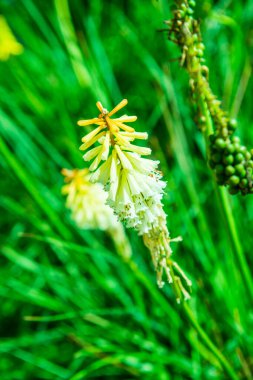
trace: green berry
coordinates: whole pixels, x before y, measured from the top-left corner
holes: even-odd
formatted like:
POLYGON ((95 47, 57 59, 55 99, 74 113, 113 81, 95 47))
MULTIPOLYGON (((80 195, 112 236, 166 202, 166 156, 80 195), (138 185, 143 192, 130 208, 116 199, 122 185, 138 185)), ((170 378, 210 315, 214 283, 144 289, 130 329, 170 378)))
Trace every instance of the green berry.
POLYGON ((230 177, 229 180, 229 184, 233 186, 237 185, 238 183, 239 185, 240 180, 238 176, 234 175, 230 177))
POLYGON ((237 136, 233 136, 235 137, 232 137, 231 141, 232 139, 232 142, 236 143, 240 143, 240 138, 237 136))
POLYGON ((191 15, 195 12, 190 8, 187 9, 187 14, 190 15, 191 15))
POLYGON ((241 146, 240 143, 236 142, 232 145, 234 145, 235 152, 238 152, 239 154, 241 146))
POLYGON ((221 138, 217 138, 215 141, 215 147, 219 150, 223 150, 226 146, 226 142, 221 138))
POLYGON ((248 149, 244 146, 241 146, 240 149, 240 151, 238 151, 244 155, 246 154, 247 150, 248 149))
POLYGON ((228 176, 230 176, 234 174, 235 172, 235 168, 231 165, 227 165, 229 166, 226 166, 225 170, 225 174, 228 176))
POLYGON ((242 164, 239 164, 235 165, 236 172, 237 171, 240 175, 241 172, 245 171, 244 165, 242 164))
POLYGON ((244 159, 244 157, 242 153, 237 153, 235 157, 235 162, 239 163, 243 161, 244 159))
POLYGON ((245 154, 245 158, 246 160, 250 160, 251 158, 251 153, 247 151, 245 154))
POLYGON ((233 131, 237 128, 237 121, 234 119, 230 119, 232 120, 229 120, 228 124, 228 128, 233 131))
POLYGON ((225 165, 229 165, 233 163, 234 161, 234 156, 232 155, 227 155, 229 156, 224 156, 222 160, 225 165))
POLYGON ((221 132, 221 135, 226 138, 228 135, 228 129, 227 128, 223 128, 221 132))
POLYGON ((234 145, 233 144, 229 144, 226 148, 226 153, 231 153, 229 154, 234 153, 235 149, 234 145))

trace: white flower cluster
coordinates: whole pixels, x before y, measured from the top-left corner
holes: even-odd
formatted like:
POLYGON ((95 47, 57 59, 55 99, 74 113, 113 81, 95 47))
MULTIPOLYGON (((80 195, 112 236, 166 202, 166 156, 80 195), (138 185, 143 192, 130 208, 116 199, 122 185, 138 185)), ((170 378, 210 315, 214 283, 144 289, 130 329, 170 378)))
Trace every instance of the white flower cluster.
POLYGON ((159 217, 165 217, 161 202, 164 187, 166 186, 165 182, 160 179, 161 175, 155 170, 159 162, 141 158, 137 153, 122 151, 120 147, 115 146, 115 151, 114 149, 108 166, 108 161, 104 164, 91 175, 91 181, 98 181, 104 184, 108 192, 108 204, 114 209, 120 220, 125 222, 127 227, 134 228, 142 235, 158 224, 159 217))
POLYGON ((100 112, 97 118, 78 121, 79 126, 85 126, 93 124, 98 125, 95 129, 82 138, 81 150, 87 150, 83 157, 85 161, 92 161, 89 169, 92 173, 89 180, 95 183, 100 182, 108 194, 107 203, 114 211, 121 221, 125 222, 127 227, 135 228, 142 237, 145 245, 149 248, 157 275, 157 281, 159 288, 164 285, 163 276, 165 275, 168 282, 174 282, 174 288, 178 288, 177 297, 179 301, 181 293, 186 300, 190 296, 183 286, 180 277, 185 281, 188 288, 191 284, 180 267, 171 259, 172 251, 170 245, 171 240, 166 224, 166 215, 163 210, 162 200, 164 189, 166 185, 157 169, 159 162, 141 157, 152 154, 149 148, 137 146, 132 143, 135 139, 147 139, 147 133, 137 132, 125 123, 135 121, 137 116, 129 116, 125 115, 115 119, 110 117, 127 104, 128 100, 124 99, 110 112, 105 109, 100 102, 96 104, 100 112), (174 276, 173 267, 180 276, 174 276), (95 142, 99 145, 91 148, 95 142))
POLYGON ((98 118, 79 121, 78 124, 84 126, 94 123, 100 126, 82 138, 84 144, 79 148, 84 151, 90 147, 97 141, 100 145, 91 149, 83 156, 85 161, 93 161, 88 170, 94 171, 90 179, 93 182, 100 182, 109 193, 107 202, 114 210, 121 220, 125 222, 127 227, 133 227, 142 235, 158 224, 159 217, 165 219, 165 215, 162 206, 161 201, 166 183, 161 180, 161 174, 156 170, 159 162, 140 157, 143 155, 149 155, 152 151, 148 148, 138 146, 130 143, 136 139, 147 139, 147 133, 140 133, 123 123, 136 121, 136 116, 125 116, 115 119, 110 119, 110 117, 128 102, 124 99, 115 109, 110 112, 103 108, 99 101, 97 105, 101 113, 98 118), (101 165, 101 161, 106 161, 102 164, 101 165), (105 129, 106 131, 100 132, 105 129))

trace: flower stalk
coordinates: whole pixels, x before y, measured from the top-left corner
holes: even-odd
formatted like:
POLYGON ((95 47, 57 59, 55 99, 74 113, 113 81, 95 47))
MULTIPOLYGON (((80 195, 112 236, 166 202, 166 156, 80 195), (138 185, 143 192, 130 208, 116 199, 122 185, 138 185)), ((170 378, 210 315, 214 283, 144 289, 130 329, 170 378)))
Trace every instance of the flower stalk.
MULTIPOLYGON (((175 0, 176 8, 173 13, 173 19, 165 22, 168 26, 168 38, 178 45, 181 51, 181 56, 180 63, 188 72, 193 103, 197 106, 196 121, 206 140, 209 164, 214 171, 216 181, 219 186, 227 186, 231 194, 236 194, 239 192, 244 195, 252 193, 253 165, 252 155, 253 151, 248 151, 246 147, 241 145, 238 137, 233 136, 236 126, 235 120, 229 118, 227 114, 221 107, 221 103, 212 92, 208 79, 208 68, 204 63, 204 46, 202 39, 198 21, 193 18, 195 2, 191 0, 175 0)), ((225 217, 227 227, 231 240, 231 246, 237 258, 247 290, 251 298, 253 297, 253 284, 251 280, 251 274, 244 255, 229 201, 228 196, 224 188, 218 187, 217 192, 221 201, 222 211, 225 217)))
POLYGON ((108 194, 107 203, 122 222, 129 228, 134 228, 143 239, 144 243, 150 251, 157 277, 157 283, 160 288, 164 286, 165 281, 174 285, 178 284, 176 298, 179 303, 181 298, 190 299, 189 291, 191 286, 191 282, 179 266, 172 258, 172 251, 170 243, 181 239, 171 239, 166 223, 166 215, 163 209, 162 198, 166 184, 162 178, 162 174, 158 170, 158 162, 141 156, 151 155, 151 149, 134 144, 134 140, 146 140, 149 135, 145 132, 138 132, 127 124, 136 121, 137 117, 125 115, 112 119, 114 114, 126 106, 127 100, 123 99, 112 111, 108 111, 100 102, 96 103, 99 113, 98 117, 78 121, 78 125, 84 127, 95 124, 96 128, 83 137, 80 149, 86 151, 83 157, 85 161, 92 161, 89 167, 91 173, 90 182, 100 182, 108 194), (177 275, 173 274, 175 268, 177 275))
POLYGON ((237 125, 235 119, 230 119, 228 115, 221 107, 221 103, 213 93, 209 84, 208 75, 209 70, 205 64, 204 53, 204 47, 199 27, 199 22, 193 18, 193 9, 196 2, 189 0, 175 0, 177 7, 173 14, 173 19, 165 22, 168 26, 168 37, 181 48, 181 56, 180 63, 188 72, 190 79, 190 85, 193 102, 197 106, 196 121, 202 131, 209 135, 208 152, 208 159, 210 167, 214 170, 216 180, 218 185, 228 187, 230 194, 234 194, 241 193, 242 195, 253 194, 253 149, 250 150, 241 144, 240 138, 234 135, 237 125), (208 129, 208 121, 206 117, 206 110, 209 113, 215 127, 215 131, 208 129))

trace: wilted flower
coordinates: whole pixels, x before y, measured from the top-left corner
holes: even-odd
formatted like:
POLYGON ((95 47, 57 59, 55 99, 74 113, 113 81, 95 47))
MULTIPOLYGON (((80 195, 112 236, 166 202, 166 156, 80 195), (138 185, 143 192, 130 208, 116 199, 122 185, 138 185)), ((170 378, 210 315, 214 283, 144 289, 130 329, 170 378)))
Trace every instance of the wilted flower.
POLYGON ((5 61, 9 59, 10 55, 18 55, 22 53, 23 51, 23 47, 16 39, 11 30, 4 17, 0 15, 0 60, 5 61))
POLYGON ((81 229, 99 229, 108 232, 113 239, 115 244, 122 255, 126 260, 131 254, 131 250, 126 238, 122 224, 118 221, 111 208, 105 203, 108 195, 103 189, 102 185, 98 183, 94 184, 89 181, 90 177, 90 172, 86 169, 81 169, 83 170, 75 169, 71 170, 63 168, 62 173, 65 177, 66 185, 63 186, 62 193, 67 196, 66 205, 72 212, 72 218, 81 229))
POLYGON ((144 242, 149 249, 151 253, 157 275, 157 281, 160 288, 165 284, 162 279, 164 271, 168 282, 177 281, 179 287, 186 299, 189 295, 183 287, 181 282, 173 273, 173 266, 182 278, 187 279, 187 285, 191 284, 178 266, 171 258, 170 238, 166 223, 166 218, 161 201, 166 184, 162 179, 162 175, 157 169, 159 162, 141 156, 151 155, 151 149, 134 145, 133 141, 137 139, 143 140, 148 138, 147 132, 136 132, 135 129, 125 123, 136 121, 137 117, 124 115, 118 118, 110 119, 113 115, 128 103, 125 98, 110 112, 102 106, 100 102, 95 103, 101 114, 96 118, 78 121, 78 125, 85 126, 93 124, 98 125, 95 129, 83 137, 80 149, 87 151, 83 157, 85 161, 93 160, 89 168, 92 173, 90 178, 91 182, 101 182, 108 193, 107 203, 111 206, 120 219, 125 222, 127 227, 133 227, 143 236, 144 242), (96 143, 99 143, 96 147, 91 147, 96 143))

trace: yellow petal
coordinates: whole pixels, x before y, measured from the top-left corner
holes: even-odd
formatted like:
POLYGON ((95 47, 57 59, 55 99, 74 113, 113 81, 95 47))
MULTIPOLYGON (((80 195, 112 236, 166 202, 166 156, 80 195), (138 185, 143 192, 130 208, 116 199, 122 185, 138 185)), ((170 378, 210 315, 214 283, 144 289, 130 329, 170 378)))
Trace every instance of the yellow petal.
POLYGON ((118 121, 117 122, 115 118, 113 121, 116 126, 128 132, 134 132, 135 130, 135 129, 124 124, 118 121))
POLYGON ((106 115, 105 119, 107 123, 109 126, 111 132, 113 133, 117 133, 119 131, 119 127, 115 124, 113 119, 111 119, 107 116, 106 115))
POLYGON ((104 131, 100 133, 93 137, 92 139, 81 145, 79 149, 81 150, 85 150, 87 149, 103 136, 104 136, 106 132, 104 131))
POLYGON ((116 113, 117 112, 122 108, 126 106, 128 102, 127 99, 123 99, 117 106, 113 108, 114 109, 110 111, 108 115, 109 117, 116 113))
POLYGON ((119 118, 114 119, 114 121, 125 122, 135 122, 137 120, 137 116, 129 116, 126 115, 122 116, 119 118))
POLYGON ((83 156, 84 161, 89 161, 93 159, 100 151, 102 148, 102 146, 97 146, 99 147, 96 147, 90 150, 85 154, 83 156))
POLYGON ((100 122, 98 123, 102 122, 101 119, 97 118, 91 118, 93 119, 84 120, 80 120, 76 123, 80 126, 85 126, 97 123, 100 122))
POLYGON ((98 127, 86 135, 82 138, 82 142, 84 143, 88 141, 94 137, 98 132, 104 128, 104 126, 100 126, 98 127))
POLYGON ((99 100, 96 104, 97 107, 101 113, 103 113, 103 109, 104 109, 101 102, 99 100))
POLYGON ((103 144, 103 149, 102 147, 103 151, 102 156, 101 155, 102 160, 107 160, 109 154, 110 146, 110 133, 109 130, 106 134, 103 144))
POLYGON ((101 150, 95 159, 92 163, 89 168, 90 171, 92 171, 96 170, 101 161, 102 157, 102 148, 101 150))
POLYGON ((135 139, 141 139, 145 140, 149 137, 148 136, 147 132, 119 132, 119 134, 123 137, 128 137, 134 140, 135 139))
POLYGON ((125 146, 121 146, 121 149, 124 150, 131 151, 136 153, 140 155, 150 155, 151 153, 151 149, 146 147, 142 147, 131 144, 129 144, 125 146))
POLYGON ((117 154, 119 158, 124 169, 130 170, 134 169, 133 168, 131 163, 119 147, 118 145, 113 146, 115 147, 117 154))

